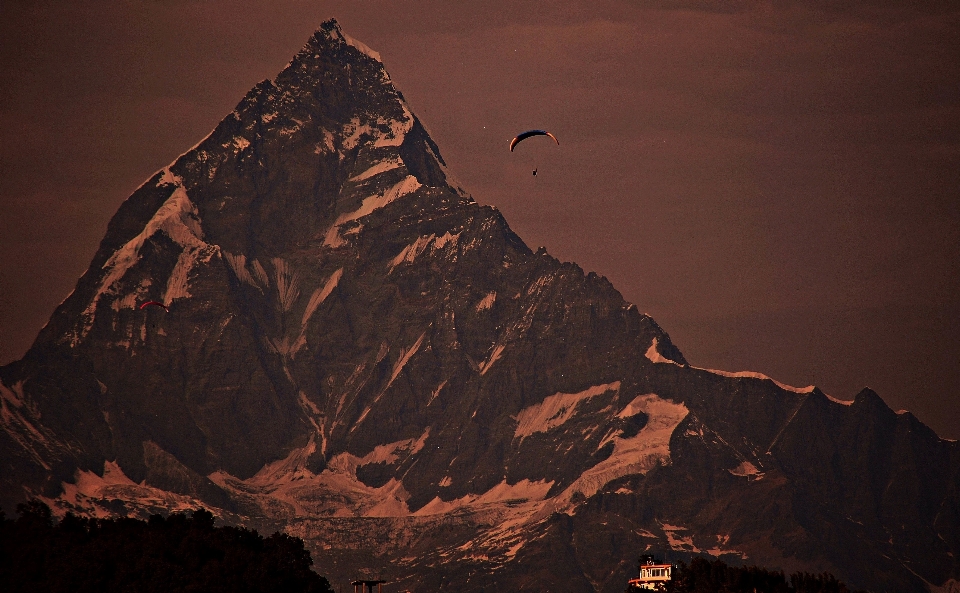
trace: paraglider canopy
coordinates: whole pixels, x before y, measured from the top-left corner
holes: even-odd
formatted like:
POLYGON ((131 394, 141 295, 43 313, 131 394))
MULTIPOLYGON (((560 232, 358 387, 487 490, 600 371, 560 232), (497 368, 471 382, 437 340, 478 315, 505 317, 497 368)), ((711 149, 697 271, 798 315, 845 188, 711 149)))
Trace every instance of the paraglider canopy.
POLYGON ((163 308, 166 312, 169 309, 163 303, 156 301, 147 301, 140 306, 139 309, 142 310, 149 306, 155 306, 163 308))
POLYGON ((523 132, 514 138, 510 143, 510 151, 512 152, 518 143, 530 137, 543 135, 552 138, 559 146, 559 142, 553 134, 544 130, 530 130, 523 132))

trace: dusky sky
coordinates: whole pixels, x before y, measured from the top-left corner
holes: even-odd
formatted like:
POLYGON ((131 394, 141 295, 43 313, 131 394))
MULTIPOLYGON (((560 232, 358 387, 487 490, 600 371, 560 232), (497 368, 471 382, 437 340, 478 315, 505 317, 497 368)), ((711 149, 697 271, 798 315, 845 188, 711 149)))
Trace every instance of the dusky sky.
POLYGON ((657 320, 693 365, 730 371, 754 370, 794 386, 816 385, 835 398, 850 399, 865 385, 877 391, 893 409, 907 408, 944 437, 960 439, 960 7, 951 2, 573 1, 227 0, 4 0, 0 10, 0 364, 19 358, 89 264, 111 216, 137 186, 209 133, 255 83, 278 73, 324 19, 336 16, 345 32, 379 52, 391 77, 426 126, 461 185, 479 202, 496 206, 527 244, 608 277, 627 299, 657 320), (516 132, 531 128, 551 129, 562 144, 527 142, 513 154, 507 145, 516 132))

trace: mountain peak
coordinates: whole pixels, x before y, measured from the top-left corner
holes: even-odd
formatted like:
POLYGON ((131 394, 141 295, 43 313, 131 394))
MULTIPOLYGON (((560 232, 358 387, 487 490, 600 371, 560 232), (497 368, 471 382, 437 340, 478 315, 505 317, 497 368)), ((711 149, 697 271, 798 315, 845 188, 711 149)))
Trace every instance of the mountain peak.
MULTIPOLYGON (((355 50, 367 58, 382 65, 382 60, 379 53, 373 50, 363 43, 346 34, 335 19, 332 18, 322 23, 294 59, 303 58, 310 56, 320 57, 316 55, 332 51, 344 51, 355 50)), ((351 61, 356 60, 357 56, 350 56, 351 61)))
POLYGON ((344 34, 335 20, 325 21, 293 60, 273 79, 256 84, 208 137, 162 170, 133 194, 114 217, 91 267, 68 300, 84 310, 77 320, 59 309, 39 340, 76 345, 94 326, 102 300, 117 310, 132 308, 144 295, 171 305, 171 299, 187 297, 194 262, 186 256, 164 272, 175 279, 157 277, 157 270, 142 270, 135 282, 126 272, 145 267, 145 254, 160 250, 185 251, 204 259, 233 256, 274 258, 313 242, 327 248, 338 249, 357 237, 362 219, 400 199, 415 196, 432 201, 429 210, 450 203, 473 203, 467 195, 448 185, 445 164, 437 147, 394 86, 375 52, 344 34), (418 188, 438 188, 440 193, 418 192, 418 188), (139 286, 132 295, 125 284, 132 282, 139 286))
POLYGON ((329 38, 334 37, 343 37, 343 31, 335 17, 333 17, 321 23, 314 35, 315 38, 318 35, 322 35, 329 38))
POLYGON ((335 42, 341 40, 347 44, 355 48, 368 57, 378 62, 383 62, 379 53, 373 50, 363 43, 353 38, 344 32, 335 19, 332 18, 322 23, 315 34, 314 38, 319 35, 325 37, 327 40, 335 42))

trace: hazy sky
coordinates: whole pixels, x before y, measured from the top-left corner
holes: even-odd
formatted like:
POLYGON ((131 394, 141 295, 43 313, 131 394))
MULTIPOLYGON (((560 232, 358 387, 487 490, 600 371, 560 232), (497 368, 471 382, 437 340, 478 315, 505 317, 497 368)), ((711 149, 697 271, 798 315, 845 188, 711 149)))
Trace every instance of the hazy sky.
POLYGON ((626 298, 657 319, 692 364, 708 368, 759 371, 792 386, 815 384, 832 396, 850 400, 864 385, 875 389, 893 409, 908 408, 942 436, 960 439, 960 10, 955 3, 698 1, 482 2, 420 1, 2 0, 0 18, 0 364, 19 358, 88 265, 112 215, 136 186, 209 133, 255 83, 278 73, 324 19, 336 17, 346 32, 378 51, 397 86, 426 126, 460 183, 481 203, 496 205, 527 244, 607 276, 626 298), (553 131, 562 144, 528 142, 511 155, 507 144, 516 132, 535 126, 553 131))

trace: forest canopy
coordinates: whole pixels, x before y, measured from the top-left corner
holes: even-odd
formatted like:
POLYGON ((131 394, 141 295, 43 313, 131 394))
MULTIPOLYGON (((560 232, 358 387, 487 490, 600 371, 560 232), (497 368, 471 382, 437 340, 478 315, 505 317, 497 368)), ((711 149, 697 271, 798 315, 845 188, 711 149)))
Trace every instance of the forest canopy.
MULTIPOLYGON (((772 571, 756 566, 730 566, 718 559, 713 561, 700 557, 692 559, 690 566, 681 561, 674 564, 673 579, 658 590, 671 593, 866 593, 861 591, 853 592, 842 582, 829 573, 815 574, 800 572, 793 573, 789 578, 781 571, 772 571)), ((639 593, 641 589, 629 586, 626 593, 639 593)))
POLYGON ((69 513, 55 525, 49 507, 36 500, 17 506, 19 517, 15 520, 7 519, 0 510, 0 588, 8 593, 31 592, 199 592, 265 593, 269 592, 332 593, 328 580, 311 570, 312 560, 301 539, 278 533, 265 538, 254 530, 227 526, 216 527, 213 514, 201 507, 190 514, 153 515, 146 521, 126 518, 106 519, 81 518, 69 513))

